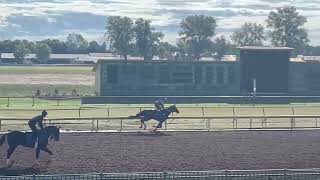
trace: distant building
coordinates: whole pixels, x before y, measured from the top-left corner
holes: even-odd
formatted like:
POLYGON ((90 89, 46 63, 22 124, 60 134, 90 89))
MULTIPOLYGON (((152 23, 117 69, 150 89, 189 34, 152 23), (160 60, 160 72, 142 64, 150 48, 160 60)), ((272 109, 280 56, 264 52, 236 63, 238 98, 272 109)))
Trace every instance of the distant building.
POLYGON ((98 60, 96 68, 96 90, 99 96, 123 96, 127 95, 132 96, 190 96, 223 95, 250 95, 253 91, 253 79, 255 79, 258 94, 280 95, 320 95, 320 58, 316 57, 304 57, 290 58, 290 54, 293 49, 284 47, 241 47, 239 60, 234 56, 225 56, 222 61, 215 61, 210 58, 203 58, 199 61, 164 60, 150 61, 144 61, 140 59, 130 59, 127 61, 116 59, 110 59, 98 60))
POLYGON ((167 60, 145 61, 136 59, 127 61, 119 60, 99 60, 97 64, 96 73, 96 89, 99 95, 104 96, 108 96, 119 95, 117 96, 130 95, 142 96, 151 95, 171 96, 194 95, 205 95, 222 94, 227 95, 239 93, 240 81, 238 74, 239 74, 239 63, 235 61, 183 61, 167 60))

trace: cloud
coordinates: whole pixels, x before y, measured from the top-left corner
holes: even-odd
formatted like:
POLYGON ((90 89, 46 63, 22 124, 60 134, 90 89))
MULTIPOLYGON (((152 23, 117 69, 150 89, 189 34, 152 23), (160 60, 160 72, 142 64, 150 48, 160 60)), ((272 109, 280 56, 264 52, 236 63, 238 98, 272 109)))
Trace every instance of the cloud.
POLYGON ((60 37, 64 36, 66 32, 81 32, 93 38, 103 36, 106 17, 116 15, 123 16, 127 16, 134 19, 142 17, 152 20, 154 26, 158 29, 162 31, 167 35, 166 40, 171 42, 175 42, 179 26, 179 22, 188 15, 201 14, 213 16, 217 18, 218 27, 217 33, 231 34, 236 29, 240 27, 245 21, 256 22, 264 24, 269 12, 279 7, 294 5, 300 13, 308 17, 308 22, 306 26, 310 34, 312 44, 320 43, 320 32, 319 27, 320 13, 319 0, 190 0, 186 1, 180 0, 143 0, 139 1, 125 0, 0 0, 0 38, 17 38, 22 37, 27 38, 56 37, 60 37))

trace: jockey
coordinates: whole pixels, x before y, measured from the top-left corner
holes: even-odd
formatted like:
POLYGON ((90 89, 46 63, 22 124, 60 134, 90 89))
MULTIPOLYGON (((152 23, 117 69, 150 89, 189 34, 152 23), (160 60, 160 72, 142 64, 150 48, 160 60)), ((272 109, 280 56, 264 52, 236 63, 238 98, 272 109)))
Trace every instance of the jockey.
POLYGON ((156 110, 161 111, 165 109, 164 106, 164 100, 166 100, 166 98, 163 100, 158 100, 154 102, 154 103, 156 110))
POLYGON ((29 120, 28 124, 30 128, 31 129, 34 136, 35 137, 37 137, 37 132, 36 123, 40 128, 40 130, 43 130, 43 119, 47 116, 48 112, 47 114, 46 110, 43 110, 41 114, 42 115, 39 115, 35 117, 30 120, 29 120))

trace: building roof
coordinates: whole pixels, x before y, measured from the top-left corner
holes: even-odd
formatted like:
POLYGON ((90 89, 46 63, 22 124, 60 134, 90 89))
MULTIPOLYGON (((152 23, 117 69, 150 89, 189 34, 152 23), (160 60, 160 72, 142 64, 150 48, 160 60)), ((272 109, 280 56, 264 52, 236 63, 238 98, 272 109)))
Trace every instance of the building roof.
POLYGON ((242 46, 244 47, 239 47, 240 50, 283 50, 290 51, 295 49, 288 47, 279 47, 263 46, 242 46))
POLYGON ((109 57, 116 56, 114 54, 110 53, 89 53, 89 56, 98 57, 109 57))
MULTIPOLYGON (((14 54, 15 53, 1 53, 1 59, 15 59, 14 54)), ((24 58, 27 59, 32 59, 36 58, 36 55, 34 54, 26 54, 28 55, 24 58)))

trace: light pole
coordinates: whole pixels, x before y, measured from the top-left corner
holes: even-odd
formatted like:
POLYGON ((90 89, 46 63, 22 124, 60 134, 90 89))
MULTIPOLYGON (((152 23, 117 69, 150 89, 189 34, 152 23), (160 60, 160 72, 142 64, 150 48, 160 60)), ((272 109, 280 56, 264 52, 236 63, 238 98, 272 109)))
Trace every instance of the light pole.
POLYGON ((256 95, 256 78, 253 78, 253 97, 257 96, 256 95))

